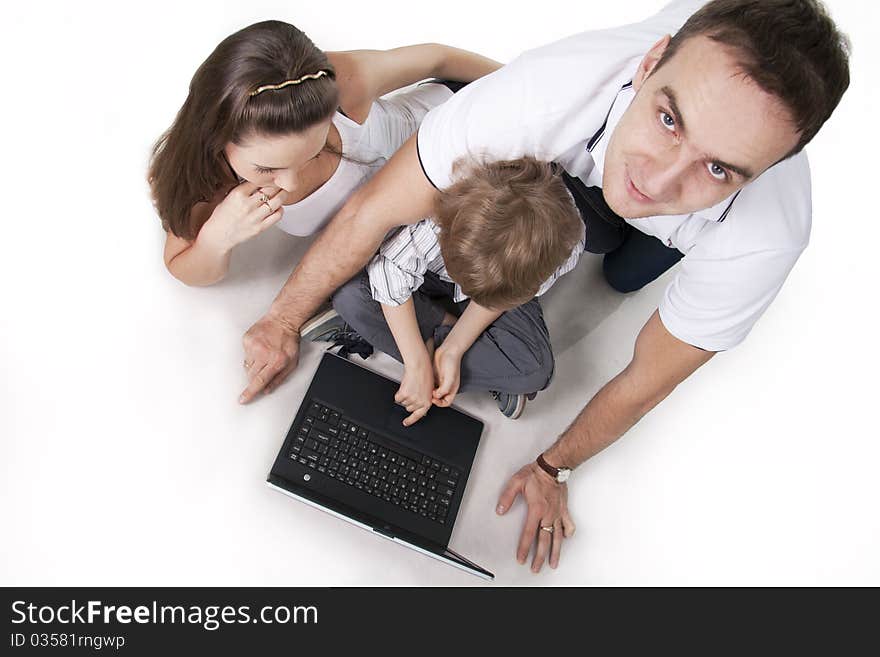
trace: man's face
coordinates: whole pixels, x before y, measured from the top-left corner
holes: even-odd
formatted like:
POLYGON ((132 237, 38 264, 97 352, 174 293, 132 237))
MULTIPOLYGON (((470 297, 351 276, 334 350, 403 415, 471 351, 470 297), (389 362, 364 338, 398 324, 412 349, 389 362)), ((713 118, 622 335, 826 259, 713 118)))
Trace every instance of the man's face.
POLYGON ((633 82, 636 95, 612 134, 604 162, 603 193, 610 207, 620 216, 631 218, 689 213, 714 206, 755 178, 790 152, 797 144, 799 135, 787 109, 779 99, 765 92, 741 72, 731 49, 700 35, 685 41, 674 56, 654 72, 654 68, 668 43, 668 37, 657 44, 645 57, 633 82))

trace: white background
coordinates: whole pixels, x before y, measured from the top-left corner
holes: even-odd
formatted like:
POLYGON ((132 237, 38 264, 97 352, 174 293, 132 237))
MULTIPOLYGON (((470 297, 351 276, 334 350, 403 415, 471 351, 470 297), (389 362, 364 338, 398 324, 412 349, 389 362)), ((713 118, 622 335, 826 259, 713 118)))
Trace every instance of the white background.
MULTIPOLYGON (((436 2, 331 2, 15 3, 4 8, 2 31, 2 234, 0 326, 0 585, 480 585, 480 580, 388 543, 267 489, 265 477, 321 353, 313 344, 305 348, 297 375, 276 393, 244 408, 235 403, 244 381, 240 335, 261 315, 307 244, 272 230, 236 254, 230 279, 212 289, 188 289, 167 275, 161 260, 162 233, 148 199, 144 175, 149 148, 180 107, 194 69, 224 36, 258 19, 279 18, 299 25, 323 49, 383 48, 428 41, 446 42, 507 61, 518 52, 582 30, 638 20, 659 9, 660 0, 516 3, 451 0, 436 2)), ((487 426, 451 546, 496 573, 499 585, 880 585, 880 535, 877 410, 877 166, 877 9, 873 3, 830 0, 832 14, 853 39, 852 86, 834 117, 810 148, 814 186, 814 238, 779 296, 743 346, 715 358, 616 444, 575 471, 570 487, 570 506, 580 529, 565 545, 560 569, 533 575, 513 559, 524 509, 520 503, 503 519, 493 514, 497 495, 508 476, 552 441, 586 400, 628 361, 635 334, 657 304, 664 280, 627 298, 610 293, 597 276, 598 259, 589 258, 548 297, 548 321, 560 351, 555 382, 516 423, 503 419, 484 396, 461 397, 462 407, 485 418, 487 426)), ((380 357, 373 367, 397 374, 397 364, 380 357)))

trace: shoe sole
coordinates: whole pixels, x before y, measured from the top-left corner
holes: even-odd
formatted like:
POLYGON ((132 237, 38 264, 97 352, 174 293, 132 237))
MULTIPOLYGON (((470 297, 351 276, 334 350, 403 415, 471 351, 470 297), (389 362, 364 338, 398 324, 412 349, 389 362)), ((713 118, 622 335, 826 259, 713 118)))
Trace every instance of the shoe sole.
POLYGON ((516 395, 516 405, 510 413, 502 412, 506 417, 512 420, 518 419, 522 414, 526 405, 527 400, 525 395, 516 395))
POLYGON ((310 319, 301 329, 300 334, 302 340, 311 341, 316 341, 316 337, 320 335, 323 331, 320 330, 322 326, 335 319, 340 315, 333 309, 331 308, 310 319))

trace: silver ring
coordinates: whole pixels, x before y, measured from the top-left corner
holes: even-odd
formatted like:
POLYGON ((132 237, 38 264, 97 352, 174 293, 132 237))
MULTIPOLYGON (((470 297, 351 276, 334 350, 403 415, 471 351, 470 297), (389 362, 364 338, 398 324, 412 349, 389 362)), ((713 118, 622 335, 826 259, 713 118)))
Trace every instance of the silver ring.
POLYGON ((265 193, 261 192, 260 193, 260 197, 261 203, 265 204, 269 199, 269 198, 265 193))
POLYGON ((541 526, 540 529, 544 531, 546 531, 551 534, 553 534, 554 530, 554 528, 551 524, 550 526, 541 526))
POLYGON ((270 214, 275 211, 273 209, 266 200, 261 204, 266 206, 270 212, 270 214))

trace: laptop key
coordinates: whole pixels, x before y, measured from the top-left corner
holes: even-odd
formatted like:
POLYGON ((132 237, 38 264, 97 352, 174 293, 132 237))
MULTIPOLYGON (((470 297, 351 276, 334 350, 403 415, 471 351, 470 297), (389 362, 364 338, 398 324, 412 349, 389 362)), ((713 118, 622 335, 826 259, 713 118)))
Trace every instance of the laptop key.
POLYGON ((291 445, 291 458, 330 477, 434 522, 444 525, 449 524, 447 516, 460 474, 455 468, 405 446, 395 447, 396 441, 382 434, 375 434, 329 407, 314 402, 310 404, 307 418, 298 429, 291 445))

